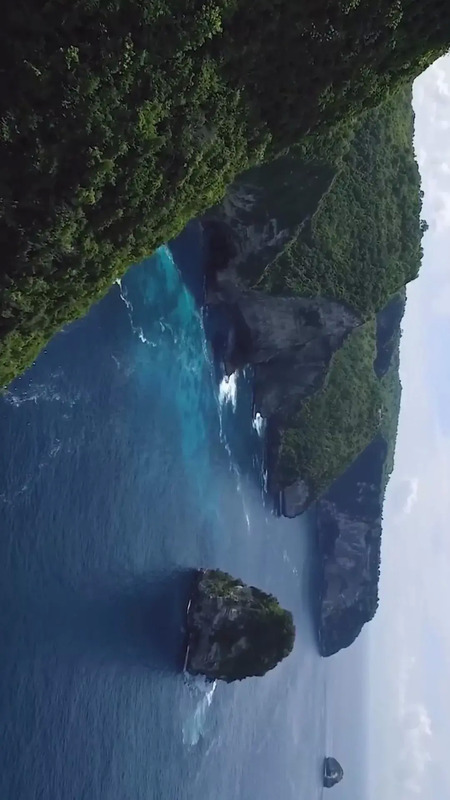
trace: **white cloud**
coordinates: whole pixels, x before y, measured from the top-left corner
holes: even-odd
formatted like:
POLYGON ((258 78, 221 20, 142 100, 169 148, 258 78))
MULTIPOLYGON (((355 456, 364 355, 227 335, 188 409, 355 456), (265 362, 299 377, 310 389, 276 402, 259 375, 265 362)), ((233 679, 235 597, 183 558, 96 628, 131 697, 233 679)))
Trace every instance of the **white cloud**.
POLYGON ((424 704, 417 703, 406 708, 403 721, 405 725, 403 743, 399 756, 398 777, 400 785, 400 800, 406 800, 413 797, 421 797, 424 784, 424 780, 428 766, 433 760, 431 752, 432 725, 430 716, 424 704))
POLYGON ((403 511, 406 514, 410 514, 413 508, 417 501, 418 496, 418 492, 419 482, 417 478, 412 478, 414 479, 410 479, 410 491, 405 503, 403 511))
POLYGON ((434 299, 432 304, 433 310, 435 314, 441 317, 450 317, 450 279, 449 282, 441 287, 440 291, 434 299))
POLYGON ((450 126, 450 57, 446 56, 440 59, 421 76, 416 81, 414 87, 414 102, 416 113, 416 154, 422 176, 423 188, 425 192, 424 213, 431 227, 439 231, 450 231, 450 138, 448 134, 450 126))

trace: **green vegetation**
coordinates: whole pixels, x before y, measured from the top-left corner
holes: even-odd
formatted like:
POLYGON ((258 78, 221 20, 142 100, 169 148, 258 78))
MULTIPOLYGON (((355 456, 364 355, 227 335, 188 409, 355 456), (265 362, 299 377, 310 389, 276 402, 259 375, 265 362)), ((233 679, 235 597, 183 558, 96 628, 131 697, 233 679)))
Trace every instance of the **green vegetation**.
POLYGON ((421 207, 420 178, 412 147, 413 131, 413 113, 411 103, 411 88, 407 87, 396 93, 379 108, 367 113, 357 127, 330 191, 325 195, 311 222, 267 270, 260 285, 275 294, 321 295, 342 299, 368 317, 381 308, 396 291, 417 276, 421 258, 421 227, 419 223, 421 207))
POLYGON ((335 355, 325 385, 322 390, 305 401, 300 410, 282 431, 276 478, 278 484, 284 486, 294 482, 298 476, 305 476, 316 497, 332 483, 372 440, 380 427, 383 411, 383 395, 381 385, 374 372, 373 365, 375 354, 375 323, 371 320, 351 335, 343 346, 335 355))
POLYGON ((358 115, 364 107, 376 104, 390 87, 414 75, 443 51, 450 38, 450 8, 441 0, 434 0, 424 9, 422 0, 275 0, 214 0, 74 0, 69 5, 56 0, 6 0, 2 12, 2 47, 0 57, 0 236, 2 243, 2 268, 0 278, 0 385, 4 385, 29 364, 49 337, 64 323, 84 312, 131 263, 143 257, 179 232, 186 222, 217 201, 236 174, 327 126, 358 115))
POLYGON ((396 340, 390 365, 385 374, 379 379, 375 373, 374 364, 377 350, 375 321, 371 320, 352 334, 334 357, 325 385, 322 390, 305 401, 300 410, 282 429, 275 478, 278 485, 285 486, 295 481, 298 476, 306 476, 315 496, 322 494, 346 469, 378 434, 384 439, 388 447, 380 491, 383 495, 393 467, 394 456, 401 392, 399 373, 400 326, 396 330, 396 340))
POLYGON ((380 379, 383 404, 383 411, 380 429, 380 433, 386 442, 388 447, 384 468, 384 473, 382 491, 383 497, 389 479, 394 467, 394 458, 402 389, 399 374, 400 323, 396 329, 395 338, 395 342, 393 346, 393 354, 389 368, 384 376, 380 379))

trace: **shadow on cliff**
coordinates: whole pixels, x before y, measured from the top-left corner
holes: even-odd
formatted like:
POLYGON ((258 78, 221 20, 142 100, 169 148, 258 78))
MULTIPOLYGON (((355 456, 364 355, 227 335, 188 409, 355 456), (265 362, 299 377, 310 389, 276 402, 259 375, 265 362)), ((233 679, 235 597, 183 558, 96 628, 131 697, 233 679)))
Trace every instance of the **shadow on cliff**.
POLYGON ((33 607, 35 641, 39 650, 52 654, 57 660, 83 664, 114 665, 127 669, 135 668, 174 673, 183 669, 186 645, 186 611, 195 575, 195 570, 183 570, 167 574, 153 574, 119 578, 107 582, 94 576, 80 587, 61 587, 44 602, 33 607))

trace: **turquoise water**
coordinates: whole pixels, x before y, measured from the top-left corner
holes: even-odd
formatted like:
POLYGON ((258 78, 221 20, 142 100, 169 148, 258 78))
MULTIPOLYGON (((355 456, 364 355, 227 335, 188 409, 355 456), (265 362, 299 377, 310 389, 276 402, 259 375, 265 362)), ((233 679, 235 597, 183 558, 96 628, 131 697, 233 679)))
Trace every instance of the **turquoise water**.
POLYGON ((276 518, 264 501, 263 426, 251 418, 251 375, 243 374, 227 383, 214 363, 205 337, 202 313, 193 296, 201 274, 202 245, 200 228, 192 225, 178 241, 130 271, 88 315, 56 336, 32 368, 1 400, 0 509, 2 523, 0 570, 2 671, 0 675, 1 753, 0 797, 18 800, 158 800, 201 797, 221 800, 312 799, 321 795, 321 769, 325 739, 325 699, 323 663, 316 652, 310 609, 311 542, 307 519, 289 521, 276 518), (294 614, 298 633, 294 653, 268 676, 231 685, 211 685, 183 675, 185 611, 194 567, 218 566, 277 595, 294 614), (190 277, 191 295, 177 267, 190 277))

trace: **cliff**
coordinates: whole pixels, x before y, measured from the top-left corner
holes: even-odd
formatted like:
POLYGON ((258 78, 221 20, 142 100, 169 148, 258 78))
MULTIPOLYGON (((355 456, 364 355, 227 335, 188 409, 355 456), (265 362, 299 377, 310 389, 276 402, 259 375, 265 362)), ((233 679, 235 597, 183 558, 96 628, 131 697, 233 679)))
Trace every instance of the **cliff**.
POLYGON ((397 425, 400 406, 401 387, 398 374, 400 327, 405 305, 405 294, 403 292, 393 298, 377 316, 376 336, 377 346, 374 366, 378 371, 383 411, 377 435, 344 473, 319 500, 316 506, 315 521, 321 558, 321 590, 318 620, 319 645, 322 655, 328 656, 352 644, 365 624, 373 618, 378 605, 378 585, 379 579, 383 505, 386 488, 393 466, 397 425))
POLYGON ((187 618, 188 644, 186 667, 190 673, 203 675, 209 679, 231 682, 253 676, 261 676, 273 668, 291 652, 294 643, 295 629, 291 613, 282 609, 274 597, 252 586, 247 585, 218 570, 201 570, 189 605, 187 618))
POLYGON ((322 559, 321 593, 318 626, 321 653, 327 656, 350 644, 376 611, 383 500, 387 482, 392 469, 400 398, 398 373, 400 328, 405 302, 405 290, 399 287, 417 275, 421 257, 420 184, 412 146, 413 122, 409 89, 404 90, 347 132, 347 144, 334 151, 334 162, 324 147, 326 169, 317 173, 317 193, 311 193, 311 175, 305 168, 304 154, 296 150, 267 169, 254 170, 236 181, 226 202, 210 211, 203 222, 210 251, 207 263, 207 296, 210 312, 221 318, 222 330, 215 343, 229 373, 249 363, 254 371, 254 408, 266 418, 268 487, 279 500, 280 513, 291 518, 303 512, 317 497, 316 524, 322 559), (305 169, 305 192, 299 181, 305 169), (277 163, 281 170, 278 183, 275 169, 277 163))
POLYGON ((335 483, 328 493, 318 501, 315 512, 315 523, 321 555, 320 607, 318 623, 320 653, 324 656, 329 656, 352 644, 365 624, 374 616, 378 603, 378 584, 383 502, 384 496, 383 477, 388 443, 379 435, 335 483))
POLYGON ((403 311, 398 288, 417 275, 421 257, 420 182, 412 145, 413 121, 410 87, 406 87, 389 99, 384 106, 369 113, 331 146, 327 139, 318 140, 309 152, 299 147, 269 165, 249 171, 234 182, 224 202, 210 210, 203 220, 208 248, 206 269, 208 308, 222 320, 222 330, 215 343, 230 372, 248 363, 254 367, 254 408, 267 419, 269 488, 280 498, 281 512, 295 517, 332 484, 374 438, 384 418, 382 382, 396 345, 395 336, 388 341, 385 332, 403 311), (377 321, 376 337, 373 312, 390 302, 377 321))

